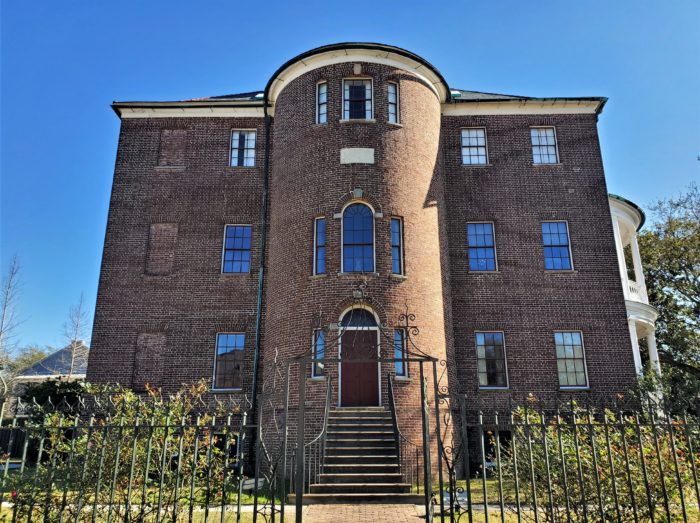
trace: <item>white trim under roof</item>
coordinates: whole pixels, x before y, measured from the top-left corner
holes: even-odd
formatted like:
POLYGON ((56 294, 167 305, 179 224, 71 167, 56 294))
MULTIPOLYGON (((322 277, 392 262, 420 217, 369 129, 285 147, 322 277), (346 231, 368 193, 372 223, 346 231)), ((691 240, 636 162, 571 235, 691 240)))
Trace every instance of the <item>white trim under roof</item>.
POLYGON ((291 81, 308 72, 318 68, 336 64, 358 62, 371 63, 395 67, 409 71, 427 83, 438 98, 438 100, 449 99, 450 94, 446 92, 443 82, 437 74, 424 64, 405 56, 384 50, 346 48, 324 52, 307 57, 292 64, 277 75, 274 79, 269 91, 269 101, 274 104, 280 93, 291 81))
POLYGON ((477 102, 462 102, 442 104, 442 116, 499 115, 534 115, 557 114, 595 114, 599 112, 602 102, 597 100, 555 99, 523 99, 518 100, 481 101, 477 102))
POLYGON ((116 104, 121 118, 144 118, 199 117, 239 117, 243 118, 264 117, 264 111, 262 105, 259 107, 246 107, 188 106, 184 101, 182 106, 168 107, 145 107, 121 106, 116 104))

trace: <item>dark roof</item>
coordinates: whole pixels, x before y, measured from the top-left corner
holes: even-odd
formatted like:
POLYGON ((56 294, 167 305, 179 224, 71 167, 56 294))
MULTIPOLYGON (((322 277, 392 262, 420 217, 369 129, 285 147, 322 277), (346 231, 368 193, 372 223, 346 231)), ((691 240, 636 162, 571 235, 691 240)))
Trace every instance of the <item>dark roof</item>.
POLYGON ((640 218, 640 222, 637 228, 637 231, 641 230, 646 220, 646 216, 642 208, 630 200, 618 195, 612 193, 608 193, 609 198, 617 200, 622 202, 628 205, 634 209, 638 213, 640 218))
POLYGON ((478 91, 471 91, 452 88, 451 92, 453 100, 487 101, 510 100, 523 100, 530 99, 530 97, 521 96, 504 94, 482 92, 478 91), (459 96, 455 96, 456 93, 459 96))
POLYGON ((51 354, 39 362, 20 371, 17 377, 47 377, 64 376, 70 374, 72 356, 74 347, 77 347, 72 375, 85 375, 87 367, 87 356, 89 349, 83 342, 78 342, 75 346, 70 345, 51 354))
POLYGON ((240 93, 206 97, 183 100, 184 101, 196 101, 219 100, 242 101, 262 101, 264 93, 263 91, 256 91, 252 92, 240 93))
POLYGON ((289 67, 295 63, 317 54, 339 50, 348 49, 362 49, 383 51, 397 54, 408 58, 424 66, 432 71, 443 85, 446 91, 446 95, 449 100, 449 85, 437 68, 428 61, 420 56, 412 52, 402 48, 385 44, 373 42, 341 42, 339 43, 331 44, 318 47, 297 55, 280 66, 273 74, 268 81, 265 90, 266 98, 276 77, 289 67))

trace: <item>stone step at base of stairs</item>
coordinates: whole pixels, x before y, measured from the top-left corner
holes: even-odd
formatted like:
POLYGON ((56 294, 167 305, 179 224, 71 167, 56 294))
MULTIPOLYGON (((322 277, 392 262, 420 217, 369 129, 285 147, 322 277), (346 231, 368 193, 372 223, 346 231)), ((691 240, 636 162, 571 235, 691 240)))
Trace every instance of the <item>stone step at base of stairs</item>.
MULTIPOLYGON (((349 504, 370 503, 393 504, 409 504, 420 505, 424 504, 424 496, 421 494, 403 493, 399 494, 378 493, 372 494, 354 493, 348 494, 303 494, 302 501, 304 505, 311 504, 349 504)), ((288 504, 295 505, 296 499, 294 494, 288 495, 288 504)))

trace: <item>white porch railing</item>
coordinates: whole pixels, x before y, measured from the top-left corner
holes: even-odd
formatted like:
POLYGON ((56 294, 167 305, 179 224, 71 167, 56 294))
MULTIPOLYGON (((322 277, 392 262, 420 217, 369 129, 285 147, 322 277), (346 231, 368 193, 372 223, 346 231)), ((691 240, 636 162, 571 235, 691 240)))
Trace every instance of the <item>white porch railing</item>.
POLYGON ((629 299, 647 304, 648 304, 648 297, 647 292, 645 286, 636 282, 630 280, 628 283, 629 299))

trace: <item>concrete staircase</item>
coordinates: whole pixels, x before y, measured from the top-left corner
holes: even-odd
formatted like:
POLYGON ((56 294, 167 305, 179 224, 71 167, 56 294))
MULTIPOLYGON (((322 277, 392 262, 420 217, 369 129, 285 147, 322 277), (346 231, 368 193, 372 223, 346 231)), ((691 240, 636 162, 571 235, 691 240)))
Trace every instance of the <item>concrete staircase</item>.
POLYGON ((310 485, 310 494, 305 494, 303 498, 304 503, 356 503, 360 502, 395 503, 412 503, 419 504, 423 502, 422 496, 411 493, 411 485, 404 482, 404 477, 399 471, 399 462, 393 424, 390 411, 383 407, 347 407, 332 409, 329 414, 326 448, 326 456, 318 483, 310 485))

